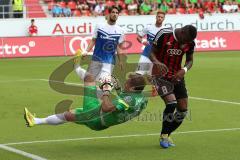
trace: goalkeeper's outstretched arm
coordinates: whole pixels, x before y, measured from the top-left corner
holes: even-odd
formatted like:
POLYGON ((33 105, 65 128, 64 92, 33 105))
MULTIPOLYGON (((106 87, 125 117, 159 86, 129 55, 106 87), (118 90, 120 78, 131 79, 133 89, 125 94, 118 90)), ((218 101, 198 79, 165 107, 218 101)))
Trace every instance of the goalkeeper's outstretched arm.
POLYGON ((104 93, 104 94, 102 98, 102 103, 101 107, 103 112, 112 112, 116 110, 116 108, 113 104, 110 98, 110 94, 108 93, 104 93))
POLYGON ((116 77, 112 75, 111 77, 114 89, 116 90, 117 95, 119 95, 120 94, 122 90, 120 82, 116 77))

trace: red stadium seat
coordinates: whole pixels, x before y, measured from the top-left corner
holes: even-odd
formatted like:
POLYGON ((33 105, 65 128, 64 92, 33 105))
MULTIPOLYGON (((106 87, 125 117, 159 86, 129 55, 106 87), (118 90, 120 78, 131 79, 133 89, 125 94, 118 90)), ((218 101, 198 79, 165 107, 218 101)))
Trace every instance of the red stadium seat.
POLYGON ((176 14, 176 9, 171 8, 166 12, 169 14, 176 14))
POLYGON ((81 11, 77 9, 73 11, 73 15, 78 17, 82 16, 81 11))
POLYGON ((91 16, 91 14, 89 10, 84 10, 84 13, 83 11, 82 16, 91 16))
POLYGON ((76 8, 76 2, 72 1, 70 1, 68 2, 68 6, 71 10, 75 10, 76 8))
POLYGON ((179 8, 177 9, 178 13, 183 14, 187 13, 185 12, 187 11, 183 8, 179 8))
POLYGON ((48 3, 54 1, 52 0, 44 0, 45 3, 48 3))
POLYGON ((53 2, 49 2, 48 5, 48 10, 51 11, 53 7, 56 3, 52 1, 53 2))
POLYGON ((201 8, 199 8, 198 11, 198 13, 203 12, 205 11, 201 8))
POLYGON ((121 13, 124 15, 128 15, 128 10, 127 9, 123 9, 121 13))
POLYGON ((125 5, 124 1, 121 0, 116 2, 123 8, 121 9, 126 9, 126 3, 125 5))
POLYGON ((197 13, 196 10, 197 9, 189 8, 188 11, 189 14, 193 14, 197 13))
POLYGON ((107 0, 105 3, 105 4, 107 7, 111 7, 115 5, 115 2, 111 0, 107 0))
POLYGON ((109 10, 107 9, 104 10, 104 15, 108 15, 109 14, 109 10))
POLYGON ((42 7, 37 0, 25 0, 26 12, 26 17, 29 18, 45 17, 46 17, 46 15, 43 10, 42 7))
POLYGON ((61 8, 65 8, 66 7, 66 3, 63 1, 62 1, 57 4, 59 4, 61 8))

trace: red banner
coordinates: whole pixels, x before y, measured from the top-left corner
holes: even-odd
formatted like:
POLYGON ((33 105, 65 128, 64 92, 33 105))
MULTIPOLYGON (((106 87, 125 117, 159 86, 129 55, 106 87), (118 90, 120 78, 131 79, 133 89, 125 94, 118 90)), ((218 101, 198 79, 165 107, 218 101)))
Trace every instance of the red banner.
MULTIPOLYGON (((79 49, 86 50, 87 47, 91 39, 91 36, 60 36, 58 37, 37 37, 5 38, 1 38, 0 47, 0 58, 4 57, 8 58, 13 57, 26 57, 47 56, 66 56, 64 55, 70 56, 74 54, 75 50, 79 49)), ((240 45, 237 44, 240 40, 240 32, 199 32, 196 41, 196 51, 213 51, 236 50, 240 50, 240 45)), ((128 34, 126 36, 124 44, 122 49, 124 53, 130 54, 133 53, 141 53, 144 47, 143 45, 139 43, 136 39, 137 35, 135 34, 128 34)))
POLYGON ((2 38, 2 44, 0 47, 0 58, 3 57, 9 58, 14 57, 27 57, 46 56, 63 56, 65 55, 64 46, 64 41, 63 37, 19 37, 17 38, 2 38))
POLYGON ((216 51, 233 50, 240 50, 239 39, 240 41, 240 32, 199 32, 196 41, 195 39, 196 45, 196 51, 216 51))

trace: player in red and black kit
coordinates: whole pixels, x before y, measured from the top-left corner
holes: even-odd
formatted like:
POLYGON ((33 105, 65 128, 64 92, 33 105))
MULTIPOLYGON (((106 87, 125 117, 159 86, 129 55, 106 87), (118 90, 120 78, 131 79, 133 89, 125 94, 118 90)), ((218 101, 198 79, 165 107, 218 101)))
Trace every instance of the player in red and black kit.
POLYGON ((166 107, 163 113, 163 118, 162 129, 160 139, 160 144, 163 148, 167 148, 174 145, 172 141, 169 136, 174 131, 180 126, 184 119, 187 113, 188 97, 187 90, 185 86, 184 76, 188 70, 192 67, 193 61, 193 56, 195 44, 194 40, 197 35, 197 30, 194 26, 190 25, 183 26, 185 27, 175 29, 169 28, 165 28, 160 30, 156 35, 154 39, 151 53, 150 58, 154 65, 153 70, 153 74, 158 70, 162 63, 168 67, 168 72, 163 78, 159 78, 156 76, 153 82, 157 89, 158 93, 164 101, 166 105, 166 107), (184 53, 186 54, 186 58, 184 67, 181 66, 184 53))
POLYGON ((36 25, 35 24, 35 20, 33 19, 31 19, 31 26, 29 26, 28 31, 29 29, 28 33, 29 31, 29 36, 34 36, 38 34, 38 29, 36 25))

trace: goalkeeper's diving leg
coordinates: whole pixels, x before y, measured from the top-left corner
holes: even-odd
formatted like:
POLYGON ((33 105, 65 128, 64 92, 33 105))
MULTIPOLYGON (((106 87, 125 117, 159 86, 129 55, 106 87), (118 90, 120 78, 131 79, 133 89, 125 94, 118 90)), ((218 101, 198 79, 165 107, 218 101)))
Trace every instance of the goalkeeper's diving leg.
POLYGON ((99 106, 99 104, 98 100, 96 96, 96 86, 94 78, 91 74, 86 73, 84 80, 84 95, 88 95, 86 96, 84 96, 83 105, 85 107, 81 108, 77 108, 73 110, 67 111, 66 111, 63 113, 51 115, 47 117, 43 118, 34 117, 36 116, 30 112, 29 112, 27 108, 24 109, 24 117, 26 121, 26 123, 28 127, 32 127, 36 125, 47 124, 51 125, 55 125, 62 124, 68 122, 76 122, 77 118, 76 113, 82 112, 86 110, 91 107, 95 106, 99 106))
POLYGON ((86 70, 81 67, 80 64, 81 59, 82 55, 82 54, 81 50, 77 50, 75 54, 74 61, 73 60, 74 64, 74 69, 76 73, 80 78, 82 80, 84 80, 86 74, 86 70))
MULTIPOLYGON (((98 82, 103 83, 107 78, 110 82, 112 79, 111 75, 114 66, 111 64, 98 62, 96 61, 92 61, 87 71, 85 69, 81 67, 80 63, 82 55, 82 51, 81 50, 77 50, 75 54, 76 55, 74 58, 74 70, 76 74, 77 74, 80 79, 85 81, 85 76, 86 78, 87 73, 92 75, 93 76, 95 81, 98 82)), ((97 88, 97 97, 100 98, 101 98, 103 94, 102 89, 103 88, 97 88)))

